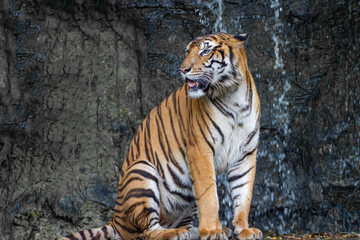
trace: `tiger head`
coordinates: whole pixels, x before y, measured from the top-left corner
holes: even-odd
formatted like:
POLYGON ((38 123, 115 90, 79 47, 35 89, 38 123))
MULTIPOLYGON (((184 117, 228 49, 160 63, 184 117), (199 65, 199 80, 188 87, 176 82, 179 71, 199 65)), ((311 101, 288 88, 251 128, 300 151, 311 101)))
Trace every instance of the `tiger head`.
POLYGON ((191 41, 187 47, 184 60, 180 67, 182 74, 190 88, 189 93, 189 97, 198 98, 207 95, 211 97, 217 97, 236 88, 243 77, 247 69, 247 65, 246 54, 243 47, 243 43, 247 39, 248 34, 233 35, 225 33, 217 33, 196 38, 195 40, 191 41))

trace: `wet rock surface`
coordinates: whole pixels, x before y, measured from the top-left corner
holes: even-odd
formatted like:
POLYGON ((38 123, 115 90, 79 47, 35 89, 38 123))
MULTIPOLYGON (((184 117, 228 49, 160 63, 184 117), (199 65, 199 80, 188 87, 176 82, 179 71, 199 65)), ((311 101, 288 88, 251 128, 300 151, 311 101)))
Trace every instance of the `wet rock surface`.
MULTIPOLYGON (((101 226, 111 219, 120 168, 129 143, 138 125, 150 110, 183 83, 178 70, 186 46, 195 36, 224 30, 230 33, 251 32, 246 46, 250 69, 255 80, 262 103, 261 136, 256 179, 249 224, 271 233, 342 231, 346 232, 359 231, 360 193, 360 116, 359 59, 360 5, 358 1, 238 1, 234 0, 209 2, 183 1, 14 1, 0 2, 0 161, 1 167, 0 222, 0 239, 53 239, 78 229, 101 226)), ((231 205, 224 181, 227 177, 219 176, 219 190, 222 223, 230 225, 231 205)))

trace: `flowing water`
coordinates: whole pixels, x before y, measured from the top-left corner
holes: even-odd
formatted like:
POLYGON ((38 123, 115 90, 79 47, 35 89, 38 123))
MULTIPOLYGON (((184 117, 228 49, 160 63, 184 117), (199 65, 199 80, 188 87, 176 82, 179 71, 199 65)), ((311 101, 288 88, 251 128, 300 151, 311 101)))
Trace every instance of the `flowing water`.
POLYGON ((211 26, 210 18, 214 18, 215 15, 215 23, 213 23, 212 30, 213 33, 220 32, 227 32, 227 30, 224 24, 223 23, 222 18, 224 7, 223 1, 221 0, 204 1, 198 0, 197 2, 198 8, 194 10, 196 11, 194 12, 198 14, 200 23, 205 26, 202 30, 202 33, 205 34, 207 33, 207 28, 211 26), (206 15, 210 13, 210 16, 206 15))

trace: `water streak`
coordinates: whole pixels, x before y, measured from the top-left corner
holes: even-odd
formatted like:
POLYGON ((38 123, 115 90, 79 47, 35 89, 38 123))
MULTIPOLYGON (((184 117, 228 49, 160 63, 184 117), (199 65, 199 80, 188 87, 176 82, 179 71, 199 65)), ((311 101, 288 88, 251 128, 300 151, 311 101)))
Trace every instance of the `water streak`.
POLYGON ((278 68, 282 69, 284 65, 283 64, 282 58, 280 54, 280 45, 283 45, 283 41, 281 39, 279 35, 283 32, 283 24, 280 19, 279 17, 280 15, 280 11, 282 11, 281 3, 277 0, 270 0, 271 4, 270 8, 274 9, 275 21, 275 23, 272 28, 272 40, 273 40, 275 44, 274 49, 276 59, 274 67, 274 69, 278 69, 278 68))
POLYGON ((199 18, 200 23, 204 25, 203 31, 201 32, 205 34, 207 30, 207 29, 211 28, 209 19, 213 17, 207 15, 209 12, 216 17, 216 21, 212 27, 212 33, 223 32, 227 32, 227 28, 224 25, 222 15, 223 17, 224 5, 222 0, 203 1, 199 0, 197 0, 197 4, 199 8, 195 9, 195 12, 199 14, 200 20, 199 18))

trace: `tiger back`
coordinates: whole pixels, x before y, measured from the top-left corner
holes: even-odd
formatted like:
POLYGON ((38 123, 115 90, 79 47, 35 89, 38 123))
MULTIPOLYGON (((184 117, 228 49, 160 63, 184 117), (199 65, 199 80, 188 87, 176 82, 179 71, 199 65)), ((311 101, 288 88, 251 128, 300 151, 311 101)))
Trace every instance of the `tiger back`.
POLYGON ((216 174, 226 171, 227 173, 234 213, 233 223, 233 238, 238 239, 262 239, 262 232, 255 228, 249 228, 248 218, 256 169, 256 156, 259 138, 260 104, 254 81, 248 68, 244 44, 248 34, 234 35, 223 33, 218 33, 196 38, 187 46, 185 58, 180 67, 181 73, 185 80, 185 84, 174 92, 148 114, 140 126, 130 145, 128 154, 124 161, 120 175, 114 217, 107 225, 101 228, 81 231, 70 235, 62 239, 203 239, 229 239, 231 230, 221 226, 218 215, 219 207, 216 185, 216 174), (193 226, 193 219, 196 214, 199 219, 199 227, 193 226))

